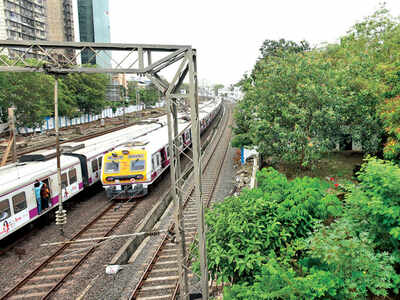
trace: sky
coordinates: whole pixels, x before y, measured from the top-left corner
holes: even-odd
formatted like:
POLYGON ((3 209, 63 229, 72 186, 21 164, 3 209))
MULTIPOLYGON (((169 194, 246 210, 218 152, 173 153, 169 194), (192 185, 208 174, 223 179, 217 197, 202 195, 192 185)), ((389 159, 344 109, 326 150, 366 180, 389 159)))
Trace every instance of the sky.
MULTIPOLYGON (((191 45, 197 50, 198 76, 200 84, 214 85, 220 83, 226 85, 233 84, 239 81, 245 73, 251 70, 259 55, 259 49, 264 39, 285 39, 297 41, 304 39, 310 42, 314 46, 320 45, 325 42, 334 43, 349 30, 352 25, 375 12, 382 1, 376 0, 212 0, 145 0, 141 1, 127 0, 109 0, 110 8, 109 12, 111 27, 111 43, 133 43, 191 45)), ((386 6, 394 16, 400 16, 400 0, 386 0, 386 6)))

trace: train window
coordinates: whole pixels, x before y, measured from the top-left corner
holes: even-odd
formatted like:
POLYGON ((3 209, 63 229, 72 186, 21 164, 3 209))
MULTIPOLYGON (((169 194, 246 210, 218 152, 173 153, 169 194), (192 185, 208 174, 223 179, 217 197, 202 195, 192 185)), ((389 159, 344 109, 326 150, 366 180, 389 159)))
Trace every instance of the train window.
POLYGON ((74 168, 75 169, 71 169, 69 172, 69 174, 70 184, 74 184, 73 183, 77 182, 77 178, 76 169, 74 168))
POLYGON ((66 172, 65 174, 64 172, 61 176, 61 182, 62 188, 66 188, 68 185, 68 181, 66 172))
POLYGON ((120 166, 119 162, 111 161, 113 162, 106 162, 105 164, 105 168, 104 172, 107 173, 115 173, 119 172, 119 166, 120 166))
POLYGON ((98 164, 100 170, 102 166, 102 161, 103 157, 99 157, 98 160, 98 164))
POLYGON ((138 160, 132 160, 131 163, 130 167, 131 171, 143 171, 145 168, 145 162, 144 160, 140 160, 136 159, 138 160))
POLYGON ((158 154, 156 155, 157 161, 157 166, 160 166, 161 165, 160 158, 160 154, 158 154))
POLYGON ((7 199, 0 201, 0 221, 2 221, 6 219, 11 216, 11 212, 8 199, 7 199))
POLYGON ((91 163, 92 165, 92 171, 94 172, 98 171, 98 162, 95 158, 94 161, 93 159, 91 163))
POLYGON ((26 209, 27 206, 25 192, 22 192, 12 197, 12 199, 14 211, 15 214, 26 209))

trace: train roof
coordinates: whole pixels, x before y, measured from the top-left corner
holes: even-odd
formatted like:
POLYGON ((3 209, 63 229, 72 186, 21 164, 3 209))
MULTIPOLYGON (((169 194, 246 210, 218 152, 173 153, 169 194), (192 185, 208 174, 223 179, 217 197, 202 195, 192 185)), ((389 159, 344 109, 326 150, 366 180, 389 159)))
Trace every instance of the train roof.
MULTIPOLYGON (((8 193, 16 189, 17 187, 29 184, 33 182, 37 179, 42 179, 47 177, 56 172, 56 158, 45 161, 34 161, 21 163, 11 164, 0 168, 0 196, 8 193)), ((69 168, 74 165, 79 164, 79 159, 75 157, 67 156, 61 156, 61 166, 63 170, 69 168)))
MULTIPOLYGON (((64 151, 64 153, 73 153, 82 154, 89 158, 106 152, 125 142, 129 139, 133 138, 137 138, 141 136, 145 136, 149 132, 157 130, 164 126, 159 120, 155 120, 154 122, 146 124, 135 125, 101 136, 82 142, 84 146, 83 148, 73 151, 64 151)), ((70 144, 71 143, 66 143, 62 146, 70 144)))
MULTIPOLYGON (((144 137, 136 138, 132 139, 124 145, 117 148, 118 150, 127 149, 142 149, 148 151, 149 153, 153 153, 159 150, 163 147, 168 143, 168 128, 169 127, 165 126, 159 130, 152 132, 148 134, 144 137)), ((206 102, 202 103, 199 107, 199 116, 200 120, 202 119, 214 110, 222 102, 217 100, 213 100, 206 102)), ((186 117, 187 113, 178 113, 178 131, 181 132, 185 130, 190 124, 190 120, 188 121, 186 117)))
MULTIPOLYGON (((135 125, 101 136, 79 143, 70 143, 62 144, 63 148, 72 147, 77 147, 78 150, 72 151, 72 153, 82 154, 88 157, 104 153, 127 141, 152 141, 146 145, 146 150, 151 151, 156 151, 168 142, 168 137, 167 116, 162 116, 151 122, 144 124, 135 125), (78 144, 84 144, 83 148, 79 149, 78 144)), ((0 168, 0 196, 8 193, 16 189, 17 187, 29 184, 36 180, 45 178, 56 172, 56 158, 51 158, 44 161, 29 161, 21 163, 11 164, 0 168)), ((208 101, 199 105, 200 119, 203 118, 220 104, 220 101, 208 101)), ((67 169, 74 165, 79 164, 79 159, 72 156, 63 155, 60 157, 62 170, 67 169)), ((186 114, 179 114, 180 119, 178 123, 179 131, 182 131, 191 123, 181 118, 186 114)), ((48 156, 50 152, 54 153, 55 149, 46 151, 38 151, 39 155, 48 156)))
MULTIPOLYGON (((57 171, 55 153, 55 149, 49 150, 40 150, 29 154, 32 161, 28 161, 7 165, 0 168, 0 195, 6 194, 14 190, 18 187, 29 184, 38 179, 44 178, 49 176, 57 171)), ((88 140, 83 142, 77 143, 72 142, 63 144, 61 146, 65 153, 75 153, 82 154, 89 157, 104 153, 115 147, 117 145, 126 141, 131 137, 137 137, 142 135, 149 131, 156 130, 161 127, 161 121, 158 120, 148 124, 135 125, 88 140), (69 146, 72 149, 68 150, 69 146)), ((79 159, 75 157, 65 155, 61 155, 61 166, 62 170, 67 169, 76 164, 79 164, 79 159)))

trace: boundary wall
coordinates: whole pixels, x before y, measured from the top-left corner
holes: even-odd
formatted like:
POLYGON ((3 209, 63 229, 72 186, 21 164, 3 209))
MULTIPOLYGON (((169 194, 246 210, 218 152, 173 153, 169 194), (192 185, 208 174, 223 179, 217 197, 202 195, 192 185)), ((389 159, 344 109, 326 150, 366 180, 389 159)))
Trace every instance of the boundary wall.
MULTIPOLYGON (((104 109, 101 113, 96 115, 86 114, 82 114, 81 116, 73 118, 69 118, 64 116, 59 116, 59 127, 62 128, 68 127, 81 124, 89 123, 100 119, 109 118, 113 118, 123 116, 123 107, 118 107, 114 113, 111 108, 104 109)), ((53 117, 46 117, 40 127, 34 128, 21 127, 17 127, 18 134, 24 134, 36 132, 41 132, 49 130, 53 130, 55 127, 55 122, 53 117)), ((137 105, 131 105, 125 108, 125 113, 130 113, 143 110, 147 107, 144 104, 136 106, 137 105)), ((0 134, 8 129, 8 124, 3 122, 0 126, 0 134)), ((164 107, 164 102, 159 103, 155 103, 154 107, 164 107)))

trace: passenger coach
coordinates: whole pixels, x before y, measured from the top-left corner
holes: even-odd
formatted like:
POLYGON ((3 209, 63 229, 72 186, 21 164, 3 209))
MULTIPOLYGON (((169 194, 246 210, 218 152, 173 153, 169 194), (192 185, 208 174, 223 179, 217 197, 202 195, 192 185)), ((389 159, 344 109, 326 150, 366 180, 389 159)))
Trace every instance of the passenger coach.
MULTIPOLYGON (((168 167, 170 163, 170 157, 168 143, 168 129, 166 126, 157 131, 147 134, 145 138, 140 138, 134 139, 115 149, 104 155, 101 180, 109 198, 112 199, 129 199, 143 196, 147 194, 149 188, 154 182, 168 167)), ((203 104, 200 108, 200 126, 202 132, 208 127, 219 111, 221 107, 221 102, 211 101, 203 104)), ((191 137, 190 122, 180 114, 178 127, 181 151, 185 149, 191 145, 191 137)))

